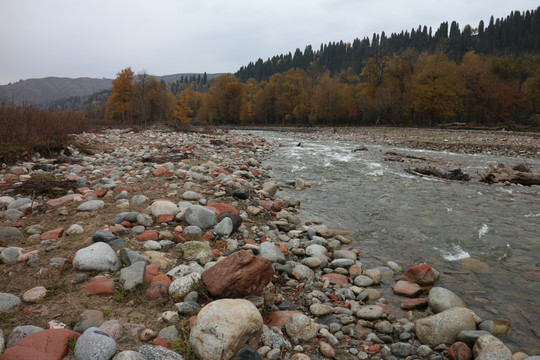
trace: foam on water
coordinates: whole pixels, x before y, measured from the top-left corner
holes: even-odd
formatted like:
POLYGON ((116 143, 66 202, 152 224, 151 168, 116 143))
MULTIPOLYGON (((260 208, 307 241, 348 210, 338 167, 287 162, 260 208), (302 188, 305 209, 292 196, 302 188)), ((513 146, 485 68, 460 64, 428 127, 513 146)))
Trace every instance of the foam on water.
POLYGON ((540 213, 535 214, 531 213, 524 215, 526 218, 533 218, 540 217, 540 213))
POLYGON ((478 233, 478 237, 479 239, 486 234, 489 230, 489 229, 488 225, 484 223, 478 233))
POLYGON ((434 249, 440 251, 442 255, 443 258, 448 261, 456 261, 467 258, 471 257, 469 253, 464 250, 458 245, 454 244, 452 249, 450 250, 445 250, 434 247, 434 249))

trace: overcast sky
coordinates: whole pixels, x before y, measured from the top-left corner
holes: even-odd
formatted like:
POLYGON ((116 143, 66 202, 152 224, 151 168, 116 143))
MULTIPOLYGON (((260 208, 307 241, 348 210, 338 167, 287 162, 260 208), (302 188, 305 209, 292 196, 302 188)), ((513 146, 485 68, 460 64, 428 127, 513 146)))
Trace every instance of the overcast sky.
POLYGON ((155 75, 195 72, 208 73, 234 72, 250 62, 301 49, 310 44, 317 50, 321 43, 335 41, 351 42, 356 38, 371 37, 374 32, 385 31, 387 35, 423 25, 432 26, 435 31, 442 21, 457 21, 461 29, 468 24, 475 28, 482 19, 487 25, 492 14, 495 18, 506 17, 513 10, 535 10, 538 6, 538 0, 288 0, 32 0, 0 0, 0 85, 24 79, 52 76, 65 77, 103 77, 114 78, 120 70, 129 66, 137 73, 142 70, 155 75))

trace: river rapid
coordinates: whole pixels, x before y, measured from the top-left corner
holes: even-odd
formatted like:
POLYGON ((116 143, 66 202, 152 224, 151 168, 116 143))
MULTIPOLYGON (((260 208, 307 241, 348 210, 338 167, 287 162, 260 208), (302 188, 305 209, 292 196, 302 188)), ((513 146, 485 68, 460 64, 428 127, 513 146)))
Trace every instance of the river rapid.
MULTIPOLYGON (((266 163, 272 167, 273 176, 280 182, 285 183, 300 178, 312 187, 299 191, 285 188, 277 194, 281 199, 292 198, 302 200, 299 215, 303 221, 320 220, 329 227, 354 231, 352 246, 361 250, 364 267, 380 266, 391 260, 406 268, 421 263, 428 263, 442 274, 436 285, 455 291, 482 319, 503 318, 511 320, 512 330, 502 340, 514 351, 523 351, 531 355, 540 353, 540 283, 537 276, 528 276, 528 270, 540 270, 540 187, 508 186, 494 186, 479 182, 479 175, 487 172, 487 166, 502 163, 509 167, 525 162, 538 173, 540 159, 525 159, 479 155, 469 155, 331 140, 311 140, 286 133, 258 131, 254 133, 280 144, 273 155, 266 163), (459 168, 472 177, 471 182, 451 181, 411 175, 404 169, 417 167, 432 166, 449 170, 459 168), (404 162, 386 161, 388 151, 424 157, 434 160, 429 162, 408 159, 404 162), (368 150, 352 151, 364 146, 368 150)), ((399 297, 387 292, 384 297, 396 316, 407 317, 406 313, 399 309, 399 297)))

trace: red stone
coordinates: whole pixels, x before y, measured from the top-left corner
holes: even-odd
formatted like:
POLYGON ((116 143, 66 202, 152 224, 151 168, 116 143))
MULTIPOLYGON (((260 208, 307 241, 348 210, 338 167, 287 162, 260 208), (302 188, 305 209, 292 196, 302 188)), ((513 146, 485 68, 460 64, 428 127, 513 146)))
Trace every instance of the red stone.
POLYGON ((416 265, 411 267, 405 271, 400 279, 403 278, 407 280, 411 281, 423 286, 426 285, 433 285, 436 279, 435 273, 434 272, 430 265, 426 264, 416 265))
POLYGON ((285 255, 287 255, 289 251, 288 250, 286 246, 282 243, 277 243, 277 242, 273 244, 281 251, 279 252, 283 253, 285 255))
POLYGON ((157 169, 153 171, 153 175, 156 176, 166 176, 171 175, 171 172, 161 166, 157 168, 157 169))
POLYGON ((174 241, 177 243, 185 243, 187 240, 183 237, 180 235, 175 235, 174 241))
POLYGON ((413 298, 411 299, 405 299, 401 301, 400 305, 401 309, 405 310, 409 310, 427 307, 428 303, 426 299, 427 298, 413 298))
POLYGON ((362 275, 363 271, 362 267, 359 265, 354 264, 350 266, 348 270, 349 270, 349 275, 352 277, 350 278, 354 278, 357 276, 362 275))
POLYGON ((207 206, 205 207, 212 211, 217 215, 225 211, 229 211, 238 214, 238 212, 234 206, 228 204, 222 203, 215 203, 207 206))
POLYGON ((283 310, 285 311, 266 312, 262 314, 264 324, 270 327, 277 326, 275 327, 281 328, 285 325, 290 316, 297 314, 302 314, 302 311, 292 310, 283 310))
POLYGON ((372 344, 374 345, 370 345, 368 349, 368 352, 372 354, 377 353, 379 353, 381 349, 381 346, 378 344, 372 344))
POLYGON ((0 358, 2 360, 22 360, 29 359, 52 360, 60 360, 67 356, 69 350, 68 343, 71 338, 76 339, 81 335, 74 331, 66 329, 47 329, 39 331, 26 336, 8 348, 0 358))
POLYGON ((168 275, 164 274, 158 274, 152 278, 151 283, 156 282, 162 282, 169 285, 173 282, 172 281, 168 275))
POLYGON ((157 265, 155 264, 150 264, 146 266, 145 273, 145 283, 151 283, 152 279, 159 274, 159 269, 157 265))
POLYGON ((20 167, 18 167, 11 170, 11 172, 12 174, 17 175, 22 175, 26 173, 25 169, 20 167))
POLYGON ((208 231, 204 233, 202 237, 203 240, 212 240, 216 237, 215 236, 212 232, 208 231))
POLYGON ((461 342, 457 342, 453 344, 452 344, 448 350, 448 358, 451 360, 470 360, 472 357, 471 349, 465 343, 461 342))
POLYGON ((159 234, 157 231, 151 230, 146 230, 138 236, 138 240, 142 242, 150 240, 154 240, 154 241, 158 240, 159 234))
POLYGON ((259 206, 260 206, 267 210, 271 210, 273 205, 273 203, 272 201, 261 199, 263 200, 259 200, 259 206))
POLYGON ((20 312, 23 314, 29 314, 36 310, 33 306, 27 306, 20 312))
POLYGON ((63 228, 58 228, 41 234, 40 239, 43 240, 54 240, 59 238, 63 234, 64 230, 63 228))
POLYGON ((256 177, 260 176, 259 175, 259 173, 257 169, 252 169, 254 170, 251 170, 252 175, 256 177))
POLYGON ((174 216, 171 214, 163 214, 156 217, 155 222, 159 224, 160 223, 166 223, 171 222, 174 220, 174 216))
POLYGON ((274 274, 274 270, 271 263, 268 259, 255 256, 246 251, 242 250, 234 253, 203 272, 201 276, 202 281, 210 293, 216 297, 221 298, 234 298, 243 297, 259 293, 271 280, 274 274))
POLYGON ((157 282, 152 282, 148 287, 146 291, 146 297, 149 299, 154 299, 165 298, 169 296, 168 292, 169 286, 169 284, 159 281, 155 281, 157 282))
POLYGON ((101 198, 105 196, 108 192, 108 190, 104 189, 98 189, 94 191, 96 192, 95 193, 97 197, 101 198))
POLYGON ((188 319, 190 326, 193 326, 195 323, 197 317, 198 316, 194 315, 192 316, 188 319))
POLYGON ((54 199, 52 199, 46 202, 46 205, 54 207, 60 206, 66 203, 74 201, 76 199, 80 199, 82 198, 80 194, 69 194, 60 198, 54 199))
POLYGON ((212 251, 215 257, 218 258, 220 255, 220 253, 218 249, 213 249, 212 251))
POLYGON ((82 194, 83 194, 90 191, 91 190, 87 187, 82 187, 84 188, 77 188, 76 191, 77 193, 82 194))
POLYGON ((272 205, 272 210, 278 212, 282 210, 282 208, 283 204, 281 200, 276 200, 272 205))
POLYGON ((113 190, 114 194, 118 194, 122 192, 123 191, 128 191, 130 190, 126 187, 122 186, 118 187, 115 187, 113 190))
POLYGON ((171 348, 171 345, 169 341, 165 339, 161 338, 156 338, 152 341, 152 345, 157 345, 162 346, 169 349, 171 348))
POLYGON ((399 280, 397 283, 392 286, 392 289, 395 294, 410 297, 416 297, 422 293, 422 289, 421 288, 418 284, 411 282, 403 280, 399 280))
POLYGON ((130 222, 126 220, 125 220, 121 222, 121 225, 126 228, 132 228, 133 226, 134 225, 130 222))
POLYGON ((90 282, 81 292, 89 293, 97 295, 113 295, 115 292, 115 282, 111 279, 106 278, 94 277, 90 282))
POLYGON ((344 275, 335 273, 329 273, 331 274, 326 274, 321 277, 326 278, 327 278, 338 285, 343 286, 347 286, 349 282, 348 278, 344 275))

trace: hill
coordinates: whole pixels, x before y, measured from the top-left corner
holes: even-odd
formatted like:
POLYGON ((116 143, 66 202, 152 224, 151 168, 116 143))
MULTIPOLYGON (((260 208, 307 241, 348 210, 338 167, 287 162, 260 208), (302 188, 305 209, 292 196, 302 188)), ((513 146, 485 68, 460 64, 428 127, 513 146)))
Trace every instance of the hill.
MULTIPOLYGON (((22 80, 18 82, 0 86, 0 102, 12 102, 17 104, 23 102, 36 105, 44 106, 48 106, 63 99, 88 97, 97 93, 110 90, 112 86, 112 79, 101 78, 103 79, 85 77, 77 78, 45 77, 45 78, 22 80)), ((170 84, 180 81, 180 79, 187 79, 204 75, 199 73, 181 73, 161 76, 156 76, 156 78, 170 84)), ((215 78, 221 74, 207 74, 208 81, 215 78)))

